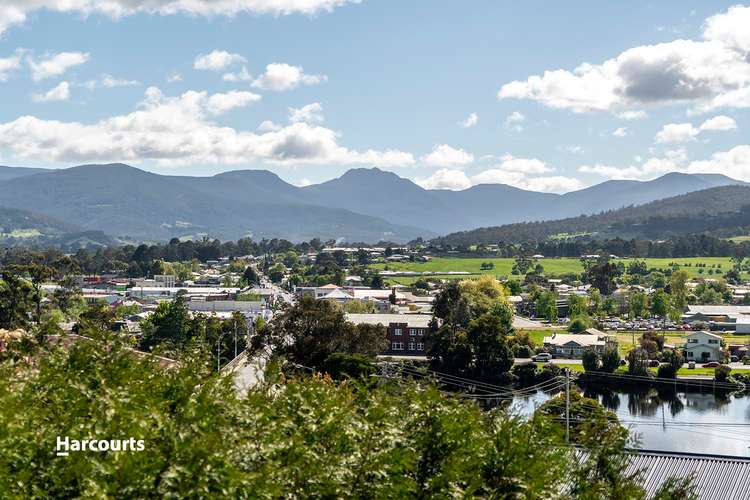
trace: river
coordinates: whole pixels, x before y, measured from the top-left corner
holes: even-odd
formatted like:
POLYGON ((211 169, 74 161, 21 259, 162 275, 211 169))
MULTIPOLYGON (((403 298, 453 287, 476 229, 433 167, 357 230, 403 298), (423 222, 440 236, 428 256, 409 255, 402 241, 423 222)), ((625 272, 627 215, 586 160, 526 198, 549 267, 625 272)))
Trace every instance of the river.
MULTIPOLYGON (((583 391, 586 396, 597 400, 608 409, 616 413, 622 424, 631 429, 631 435, 638 440, 640 449, 686 452, 750 457, 750 395, 721 392, 707 392, 675 391, 671 389, 644 388, 640 389, 587 389, 583 391)), ((538 392, 531 396, 516 398, 513 403, 513 408, 523 414, 528 414, 551 397, 548 393, 538 392)))

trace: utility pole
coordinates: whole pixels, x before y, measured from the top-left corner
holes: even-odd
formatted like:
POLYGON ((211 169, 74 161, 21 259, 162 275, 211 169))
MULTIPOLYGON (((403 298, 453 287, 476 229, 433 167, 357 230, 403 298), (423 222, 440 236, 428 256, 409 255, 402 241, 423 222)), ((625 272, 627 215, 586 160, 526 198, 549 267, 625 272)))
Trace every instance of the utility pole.
POLYGON ((238 357, 237 356, 237 321, 235 317, 234 322, 234 358, 238 357))
POLYGON ((565 439, 567 445, 569 443, 570 427, 570 369, 566 367, 565 374, 566 402, 566 432, 565 439))

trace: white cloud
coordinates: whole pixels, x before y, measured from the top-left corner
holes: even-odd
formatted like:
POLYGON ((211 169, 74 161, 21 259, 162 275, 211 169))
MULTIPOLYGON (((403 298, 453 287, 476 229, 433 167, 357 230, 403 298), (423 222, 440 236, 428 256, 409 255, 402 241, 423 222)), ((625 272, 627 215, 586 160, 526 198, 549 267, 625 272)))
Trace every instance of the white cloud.
POLYGON ((540 160, 534 158, 530 159, 526 158, 517 158, 510 155, 504 155, 501 160, 500 168, 506 171, 519 172, 527 175, 532 174, 539 174, 552 172, 554 169, 550 167, 540 160))
POLYGON ((628 129, 625 127, 621 127, 614 130, 612 134, 614 137, 618 137, 620 138, 625 137, 630 134, 629 133, 628 129))
POLYGON ((261 100, 261 96, 252 92, 240 91, 231 91, 226 93, 219 93, 211 95, 207 101, 206 107, 209 113, 216 115, 222 114, 238 107, 244 107, 257 102, 261 100))
POLYGON ((460 170, 450 169, 440 169, 428 178, 422 179, 418 179, 414 182, 426 189, 438 189, 461 190, 469 188, 472 184, 470 180, 464 172, 460 170))
POLYGON ((277 124, 270 120, 264 120, 257 128, 257 130, 262 131, 268 132, 269 131, 277 131, 282 129, 283 127, 281 125, 277 124))
POLYGON ((37 93, 32 95, 32 99, 36 102, 67 101, 70 97, 69 82, 61 82, 60 84, 46 92, 41 94, 37 93))
POLYGON ((117 78, 107 74, 102 74, 98 80, 90 80, 84 83, 83 86, 89 89, 104 88, 111 88, 132 86, 136 86, 140 85, 140 82, 136 80, 132 80, 117 78))
POLYGON ((581 173, 595 174, 610 179, 628 179, 645 180, 654 178, 670 172, 703 173, 716 173, 725 175, 739 180, 750 181, 750 145, 738 145, 728 151, 714 153, 708 160, 689 161, 684 150, 668 151, 663 158, 651 158, 640 164, 626 167, 618 167, 605 165, 583 166, 577 170, 581 173))
POLYGON ((265 72, 259 77, 253 81, 252 86, 262 89, 276 91, 284 91, 293 89, 302 84, 307 85, 312 85, 321 83, 327 81, 327 76, 323 75, 311 75, 305 74, 303 68, 299 66, 294 66, 284 63, 273 63, 266 66, 265 72))
POLYGON ((16 53, 12 56, 4 58, 0 58, 0 82, 7 81, 10 73, 20 68, 21 64, 21 51, 16 51, 16 53))
POLYGON ((475 126, 478 122, 478 114, 474 112, 471 112, 467 117, 467 118, 460 122, 459 121, 459 126, 463 128, 469 128, 475 126))
POLYGON ((167 82, 170 83, 180 82, 183 80, 183 76, 180 73, 176 72, 167 76, 167 82))
POLYGON ((520 133, 523 129, 521 123, 525 122, 525 117, 521 112, 515 111, 507 116, 505 120, 505 127, 516 131, 520 133))
POLYGON ((208 17, 217 16, 233 17, 239 14, 264 14, 278 16, 295 14, 314 15, 323 12, 329 12, 344 5, 360 3, 361 0, 103 0, 4 0, 0 6, 0 35, 10 26, 23 23, 32 12, 44 9, 57 12, 66 12, 86 15, 99 14, 115 19, 139 13, 146 13, 154 15, 169 15, 182 14, 208 17))
POLYGON ((647 118, 648 116, 646 112, 641 110, 642 111, 625 111, 615 114, 618 118, 630 121, 635 120, 639 120, 647 118))
POLYGON ((246 58, 240 55, 221 50, 214 50, 207 54, 200 55, 195 58, 193 66, 195 70, 220 71, 232 65, 246 62, 246 58))
POLYGON ((245 164, 258 161, 284 165, 372 165, 386 167, 414 165, 415 161, 411 154, 396 150, 352 150, 339 144, 340 134, 330 129, 305 123, 294 123, 273 132, 257 133, 220 125, 212 121, 208 106, 211 97, 205 92, 188 91, 177 97, 167 97, 155 86, 146 90, 144 99, 133 112, 108 118, 89 124, 72 121, 47 120, 31 116, 22 116, 12 121, 0 124, 0 149, 6 149, 17 159, 68 163, 111 161, 137 162, 151 160, 163 165, 208 164, 245 164))
POLYGON ((608 111, 618 113, 633 107, 683 102, 693 104, 697 110, 706 111, 723 106, 734 107, 750 107, 750 44, 747 27, 750 23, 750 7, 736 6, 721 14, 708 18, 705 24, 702 41, 681 40, 632 48, 600 64, 585 63, 572 70, 554 70, 503 85, 497 94, 500 99, 514 98, 535 100, 554 108, 566 109, 576 112, 608 111))
POLYGON ((421 158, 422 163, 428 166, 435 167, 455 167, 467 165, 474 161, 474 156, 462 149, 456 149, 446 144, 434 145, 432 152, 426 155, 421 158))
POLYGON ((664 125, 662 129, 657 134, 655 138, 655 142, 662 144, 678 144, 694 140, 696 136, 700 133, 700 130, 696 128, 690 123, 681 123, 679 124, 670 124, 664 125))
POLYGON ((657 134, 655 139, 657 143, 664 144, 678 144, 688 142, 694 140, 701 132, 708 131, 729 131, 737 128, 736 122, 730 117, 721 115, 708 119, 697 128, 690 123, 670 124, 664 125, 662 129, 657 134))
POLYGON ((487 170, 471 177, 472 184, 506 184, 521 189, 542 192, 566 192, 576 190, 583 187, 582 183, 576 178, 565 176, 547 176, 527 177, 526 173, 521 171, 510 171, 501 167, 487 170))
POLYGON ((566 146, 565 150, 572 154, 582 154, 584 151, 582 147, 577 145, 566 146))
POLYGON ((717 173, 726 175, 735 179, 746 181, 750 181, 750 145, 739 145, 726 152, 718 152, 712 155, 711 159, 693 162, 685 169, 691 173, 717 173))
POLYGON ((298 123, 302 122, 309 123, 322 123, 324 120, 322 104, 315 102, 302 107, 303 108, 289 108, 290 115, 289 120, 292 123, 298 123))
POLYGON ((37 63, 31 56, 27 59, 32 72, 32 76, 33 80, 38 81, 62 75, 70 68, 86 63, 90 57, 88 53, 76 52, 62 52, 48 57, 37 63))
POLYGON ((737 127, 735 120, 727 116, 721 115, 709 119, 704 122, 700 127, 700 131, 727 131, 736 129, 737 127))
POLYGON ((551 173, 556 170, 539 159, 531 158, 517 158, 510 155, 504 155, 498 165, 493 168, 483 171, 471 177, 472 184, 505 184, 522 189, 543 192, 565 192, 579 189, 583 186, 578 179, 559 175, 547 176, 541 174, 551 173))
POLYGON ((248 70, 246 66, 243 65, 240 71, 236 73, 227 73, 222 76, 222 79, 225 81, 231 82, 252 81, 252 77, 248 70))

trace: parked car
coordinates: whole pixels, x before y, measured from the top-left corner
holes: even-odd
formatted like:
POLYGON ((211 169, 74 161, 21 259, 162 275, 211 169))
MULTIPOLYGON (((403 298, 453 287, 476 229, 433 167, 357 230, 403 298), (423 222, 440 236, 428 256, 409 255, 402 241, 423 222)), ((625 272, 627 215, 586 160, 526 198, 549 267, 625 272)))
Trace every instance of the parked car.
POLYGON ((535 362, 547 362, 551 361, 552 357, 553 356, 549 353, 540 353, 535 355, 530 359, 535 362))
POLYGON ((735 355, 734 355, 730 357, 730 361, 734 363, 739 361, 739 357, 735 355))
POLYGON ((719 363, 714 361, 715 362, 709 362, 704 364, 703 367, 706 368, 715 368, 719 366, 720 365, 719 363))
POLYGON ((619 364, 620 366, 624 366, 627 365, 627 361, 624 359, 620 359, 619 364))
POLYGON ((688 364, 688 368, 691 369, 695 369, 695 363, 694 361, 690 361, 688 364))

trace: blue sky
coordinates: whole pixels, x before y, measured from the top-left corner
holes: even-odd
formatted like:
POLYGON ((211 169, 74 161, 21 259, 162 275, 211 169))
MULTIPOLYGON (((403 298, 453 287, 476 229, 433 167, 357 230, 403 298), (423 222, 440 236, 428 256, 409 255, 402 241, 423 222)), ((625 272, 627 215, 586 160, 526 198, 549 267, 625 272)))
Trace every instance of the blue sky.
POLYGON ((670 171, 717 172, 750 181, 750 143, 746 130, 750 116, 750 7, 715 1, 603 2, 599 1, 559 2, 315 0, 4 0, 0 6, 0 89, 0 163, 15 166, 65 167, 84 163, 123 162, 160 173, 202 175, 243 168, 267 168, 296 184, 325 181, 353 167, 379 166, 432 188, 462 189, 478 183, 499 182, 534 190, 565 192, 613 178, 649 179, 670 171))

